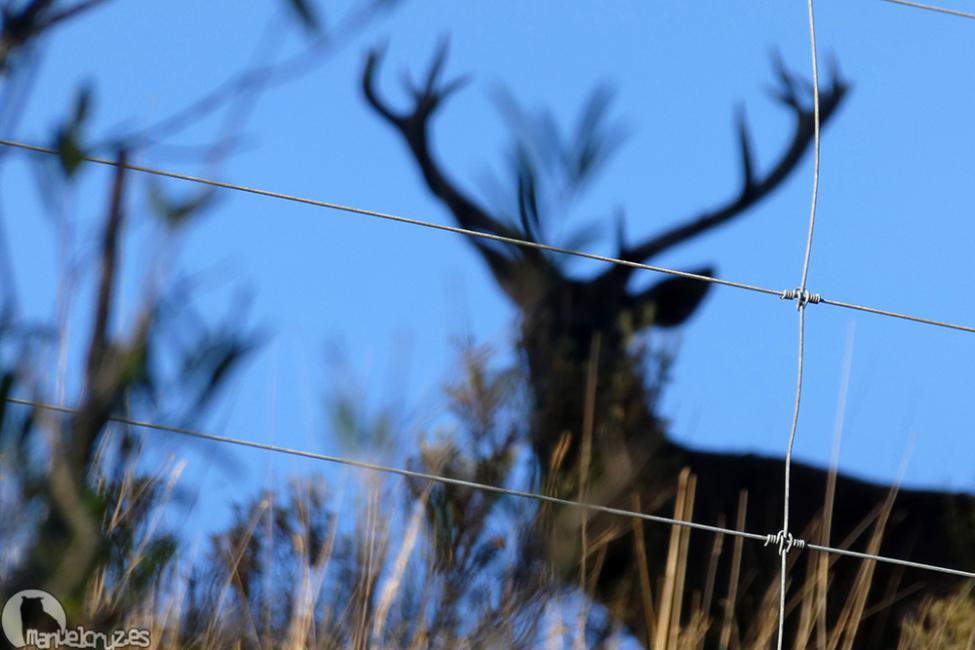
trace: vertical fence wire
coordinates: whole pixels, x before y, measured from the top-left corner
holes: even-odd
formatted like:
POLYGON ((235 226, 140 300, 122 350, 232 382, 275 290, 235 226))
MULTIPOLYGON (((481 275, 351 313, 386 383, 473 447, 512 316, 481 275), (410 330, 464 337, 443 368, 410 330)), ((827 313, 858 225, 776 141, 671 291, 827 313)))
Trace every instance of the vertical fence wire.
MULTIPOLYGON (((551 498, 537 494, 346 459, 190 431, 183 429, 113 417, 112 420, 230 443, 356 466, 363 468, 545 501, 623 516, 714 532, 720 532, 777 545, 780 558, 777 649, 782 650, 784 643, 786 588, 788 580, 788 554, 794 547, 936 571, 968 578, 975 578, 975 573, 811 544, 794 537, 790 531, 791 466, 793 450, 797 434, 803 383, 805 336, 805 307, 811 303, 820 303, 975 333, 975 328, 828 299, 809 293, 807 285, 817 207, 820 170, 820 96, 814 8, 814 0, 807 0, 807 6, 813 102, 813 179, 807 233, 800 282, 797 289, 784 291, 779 294, 782 299, 795 299, 798 318, 797 365, 794 404, 784 462, 783 506, 782 529, 777 533, 762 535, 612 508, 588 503, 551 498)), ((261 195, 448 231, 476 238, 483 238, 571 255, 774 295, 780 293, 770 289, 568 249, 347 206, 144 167, 123 165, 132 170, 261 195)), ((974 18, 973 14, 902 0, 886 0, 893 3, 974 18)), ((0 140, 0 145, 53 154, 55 150, 8 140, 0 140)), ((75 410, 7 397, 5 401, 67 412, 75 410)), ((119 164, 86 156, 86 161, 110 165, 119 164)))
MULTIPOLYGON (((820 118, 818 65, 815 32, 814 0, 807 0, 807 8, 812 70, 814 155, 812 188, 806 241, 800 283, 796 293, 798 320, 798 350, 795 399, 784 465, 783 510, 783 526, 778 536, 778 550, 780 558, 779 602, 777 648, 782 650, 784 641, 784 627, 788 565, 788 554, 796 542, 789 530, 791 474, 792 454, 798 426, 803 379, 805 322, 805 309, 810 300, 807 284, 816 214, 819 183, 820 155, 820 118)), ((799 546, 805 545, 800 539, 799 546)))

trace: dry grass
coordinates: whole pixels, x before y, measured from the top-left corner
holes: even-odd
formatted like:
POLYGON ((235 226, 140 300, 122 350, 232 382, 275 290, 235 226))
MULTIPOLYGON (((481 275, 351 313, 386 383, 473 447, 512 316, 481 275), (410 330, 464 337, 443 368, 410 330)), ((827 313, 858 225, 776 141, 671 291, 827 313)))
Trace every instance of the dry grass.
MULTIPOLYGON (((711 538, 704 584, 689 584, 688 551, 691 536, 704 534, 674 525, 666 544, 663 574, 653 575, 646 559, 644 521, 636 520, 613 527, 578 515, 573 532, 578 535, 577 589, 567 590, 550 558, 526 565, 519 555, 537 513, 494 495, 449 486, 374 480, 365 483, 355 504, 345 504, 318 481, 295 482, 286 493, 261 495, 239 511, 237 525, 213 538, 209 557, 195 563, 177 554, 146 585, 145 568, 158 564, 157 543, 166 537, 159 524, 184 466, 178 461, 152 479, 137 474, 141 458, 136 452, 114 480, 98 482, 97 491, 109 502, 101 525, 108 539, 137 530, 115 563, 104 566, 91 577, 79 615, 87 625, 149 628, 156 648, 265 648, 330 650, 340 648, 613 647, 627 635, 612 622, 624 604, 597 607, 593 597, 609 541, 631 531, 637 549, 632 596, 647 622, 641 642, 657 650, 765 650, 774 643, 777 625, 778 581, 765 585, 747 584, 741 573, 744 539, 711 538), (747 588, 762 594, 761 614, 749 621, 735 616, 738 595, 747 588), (729 580, 717 580, 720 561, 730 562, 729 580)), ((513 433, 503 430, 493 410, 506 401, 504 382, 483 369, 484 358, 465 358, 466 377, 450 393, 470 426, 422 447, 418 464, 430 471, 493 484, 510 480, 513 433)), ((863 561, 855 569, 854 587, 844 594, 830 590, 836 569, 832 556, 797 553, 790 556, 791 596, 786 606, 796 648, 853 649, 862 619, 877 613, 868 609, 875 563, 863 561), (842 598, 838 620, 826 620, 825 608, 842 598)), ((947 598, 928 600, 902 627, 900 648, 975 649, 975 600, 968 590, 947 598)), ((868 553, 879 550, 897 491, 892 488, 885 502, 838 546, 847 546, 864 536, 868 553)), ((590 496, 593 391, 589 389, 577 490, 581 501, 590 496)), ((696 478, 684 469, 676 487, 673 516, 693 520, 696 478)), ((829 476, 822 515, 801 537, 829 542, 836 469, 829 476)), ((749 494, 741 492, 735 526, 742 530, 749 505, 749 494)), ((632 508, 643 511, 638 496, 630 495, 632 508)))
MULTIPOLYGON (((101 572, 90 581, 84 618, 104 621, 108 612, 126 611, 114 625, 150 628, 155 648, 267 648, 298 649, 369 648, 590 647, 594 637, 588 627, 593 605, 586 599, 548 590, 540 581, 520 587, 505 568, 494 567, 497 582, 496 603, 477 606, 469 597, 479 597, 473 582, 468 593, 453 586, 428 516, 433 487, 426 486, 409 499, 402 518, 390 517, 391 486, 378 481, 369 482, 355 521, 345 530, 336 507, 309 485, 294 483, 287 505, 267 495, 254 502, 235 534, 215 543, 223 577, 212 583, 202 599, 179 571, 180 561, 135 603, 119 603, 119 596, 146 561, 161 510, 183 467, 176 462, 165 476, 148 484, 128 472, 119 483, 118 500, 102 524, 108 529, 123 527, 150 492, 165 496, 148 520, 147 533, 131 550, 120 573, 101 572), (256 582, 267 581, 268 575, 253 575, 255 558, 271 548, 286 549, 284 561, 290 566, 289 581, 275 585, 272 596, 286 605, 281 609, 253 594, 256 582), (275 520, 287 512, 295 519, 289 527, 275 520), (538 618, 539 625, 522 625, 526 612, 538 618)), ((714 538, 706 585, 685 584, 690 529, 674 526, 671 533, 664 575, 654 585, 647 567, 633 567, 639 575, 639 591, 654 650, 697 650, 712 646, 737 650, 765 650, 774 642, 777 619, 777 583, 765 586, 763 615, 752 621, 736 620, 733 613, 738 588, 742 540, 736 537, 730 545, 731 582, 718 586, 714 568, 724 549, 723 539, 714 538), (712 599, 724 600, 724 615, 716 620, 710 617, 712 599)), ((817 632, 833 567, 816 554, 798 555, 790 571, 802 586, 788 603, 789 613, 801 622, 792 648, 851 648, 870 592, 873 562, 861 562, 853 591, 829 596, 845 598, 842 617, 820 638, 817 632)), ((975 601, 969 589, 947 598, 928 600, 902 627, 899 649, 975 650, 975 601)), ((685 519, 693 515, 695 477, 685 470, 678 483, 674 515, 685 519)), ((870 530, 868 550, 877 550, 893 500, 894 491, 860 533, 870 530)), ((599 640, 603 647, 611 647, 622 638, 618 628, 599 640)), ((600 566, 598 554, 585 575, 589 586, 595 582, 600 566)), ((744 521, 749 498, 743 492, 739 500, 738 526, 744 521)), ((457 545, 455 562, 467 551, 457 545)))
MULTIPOLYGON (((308 548, 308 531, 297 531, 290 543, 294 561, 300 568, 293 584, 286 621, 268 626, 266 615, 247 607, 245 579, 241 572, 249 546, 257 540, 272 508, 266 498, 256 505, 236 548, 227 556, 229 571, 217 589, 216 605, 202 635, 189 639, 180 627, 193 604, 185 598, 186 587, 170 581, 165 597, 158 592, 142 606, 130 612, 126 623, 151 628, 157 648, 367 648, 419 648, 532 647, 537 643, 551 647, 587 647, 592 638, 578 618, 588 619, 591 605, 578 599, 539 591, 518 596, 515 608, 532 602, 546 613, 542 627, 523 635, 497 618, 518 613, 490 608, 472 613, 482 618, 457 626, 436 624, 438 608, 451 606, 439 596, 425 511, 430 492, 429 488, 416 497, 406 520, 394 526, 381 510, 389 495, 378 483, 372 485, 350 538, 358 541, 343 550, 355 557, 351 566, 334 553, 341 544, 338 519, 333 521, 317 552, 308 548), (330 580, 348 580, 345 601, 324 586, 330 580)), ((732 613, 738 576, 733 570, 722 618, 714 621, 700 589, 689 597, 690 586, 684 583, 689 529, 673 527, 664 575, 654 589, 647 572, 640 571, 645 611, 656 615, 651 629, 654 650, 698 650, 707 647, 709 635, 716 631, 720 647, 741 650, 765 650, 774 642, 777 619, 777 583, 766 586, 764 614, 752 622, 735 620, 732 613)), ((818 557, 810 554, 792 570, 803 586, 788 604, 790 615, 799 614, 799 631, 792 647, 851 648, 870 590, 873 563, 861 562, 853 591, 831 596, 845 598, 842 617, 831 626, 825 639, 813 639, 829 578, 818 557)), ((904 622, 899 649, 975 650, 975 599, 967 589, 951 597, 926 601, 916 616, 904 622)), ((685 471, 681 476, 674 514, 685 518, 693 513, 694 477, 685 471)), ((886 502, 872 522, 869 547, 877 549, 892 501, 886 502)), ((89 611, 93 614, 110 601, 105 581, 95 581, 89 611)), ((736 538, 731 549, 733 567, 740 563, 741 540, 736 538)), ((747 510, 747 495, 741 495, 739 523, 747 510)), ((608 647, 621 638, 617 630, 602 642, 608 647)))
POLYGON ((898 650, 910 650, 916 648, 937 648, 945 650, 975 650, 975 600, 970 586, 947 598, 927 599, 917 614, 904 622, 898 650))

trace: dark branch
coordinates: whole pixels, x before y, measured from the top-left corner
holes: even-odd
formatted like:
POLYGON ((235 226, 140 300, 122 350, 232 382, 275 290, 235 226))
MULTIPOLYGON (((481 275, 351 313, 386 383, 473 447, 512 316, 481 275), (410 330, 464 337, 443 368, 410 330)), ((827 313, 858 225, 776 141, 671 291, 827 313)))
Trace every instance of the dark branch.
POLYGON ((53 13, 45 18, 41 26, 41 30, 46 30, 51 28, 64 21, 71 19, 96 7, 107 2, 109 0, 82 0, 82 1, 53 13))
POLYGON ((126 156, 124 149, 119 155, 100 250, 100 269, 95 309, 92 320, 92 331, 87 356, 84 398, 74 419, 66 456, 79 481, 89 467, 94 452, 97 436, 107 422, 112 410, 129 380, 129 376, 144 351, 151 322, 152 310, 147 310, 140 318, 132 342, 127 345, 112 345, 110 329, 118 267, 119 251, 124 220, 126 184, 125 162, 126 156))
POLYGON ((0 29, 0 72, 5 69, 9 58, 13 52, 44 32, 60 24, 104 3, 109 0, 82 0, 71 6, 57 10, 54 9, 55 0, 32 0, 16 12, 8 7, 0 11, 2 22, 0 29))
POLYGON ((111 194, 101 246, 99 282, 87 359, 87 367, 88 381, 91 382, 102 364, 102 359, 109 340, 109 333, 119 244, 123 220, 127 154, 124 150, 119 153, 111 194))

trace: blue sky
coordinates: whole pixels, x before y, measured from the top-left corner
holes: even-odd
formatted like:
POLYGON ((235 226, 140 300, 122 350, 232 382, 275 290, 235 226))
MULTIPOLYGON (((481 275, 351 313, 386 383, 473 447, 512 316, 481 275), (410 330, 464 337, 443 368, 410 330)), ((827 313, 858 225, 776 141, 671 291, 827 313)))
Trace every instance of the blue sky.
MULTIPOLYGON (((614 113, 632 134, 566 225, 604 224, 606 236, 589 245, 594 252, 612 252, 612 214, 623 208, 631 238, 648 234, 731 197, 739 180, 733 125, 736 105, 746 107, 760 166, 770 164, 789 137, 791 118, 764 93, 774 78, 769 53, 778 48, 789 67, 807 76, 810 68, 805 3, 769 2, 448 2, 409 2, 365 28, 314 71, 264 93, 243 127, 243 145, 215 169, 171 146, 139 152, 138 162, 290 193, 448 223, 449 215, 424 192, 414 165, 396 135, 367 109, 358 90, 359 70, 367 47, 388 42, 383 87, 399 101, 399 69, 422 72, 441 34, 452 37, 448 74, 471 74, 472 82, 449 102, 435 124, 435 145, 446 167, 474 193, 488 171, 502 172, 508 133, 491 97, 502 85, 527 108, 549 108, 569 126, 593 85, 606 80, 619 88, 614 113)), ((266 334, 265 343, 200 426, 214 432, 326 452, 342 449, 329 433, 323 398, 352 386, 369 410, 401 397, 403 444, 440 420, 440 388, 456 366, 456 337, 469 334, 511 360, 515 316, 466 242, 453 235, 240 194, 222 193, 215 207, 186 233, 171 263, 179 272, 205 278, 197 307, 214 319, 225 317, 238 289, 251 292, 248 321, 266 334)), ((826 297, 975 325, 971 269, 975 92, 966 63, 975 57, 972 21, 863 0, 817 3, 820 55, 834 54, 853 91, 823 138, 821 192, 808 286, 826 297)), ((853 358, 840 467, 879 482, 892 480, 913 436, 907 484, 975 491, 970 361, 975 357, 975 336, 821 306, 808 308, 805 394, 795 457, 824 466, 829 457, 845 347, 853 331, 853 358)), ((113 2, 58 32, 44 47, 27 110, 9 137, 46 144, 81 82, 91 82, 96 94, 90 136, 102 138, 163 119, 260 57, 286 57, 307 42, 275 2, 173 0, 166 3, 113 2)), ((679 334, 680 354, 663 407, 675 438, 705 448, 783 455, 791 413, 796 360, 795 308, 770 297, 718 287, 679 334)), ((722 277, 784 290, 799 283, 811 185, 810 158, 781 190, 745 217, 654 261, 678 269, 713 263, 722 277)), ((34 158, 17 153, 3 159, 0 200, 22 307, 34 319, 55 314, 59 254, 53 220, 41 201, 34 158)), ((212 447, 154 438, 155 444, 189 459, 189 479, 214 505, 277 478, 318 468, 249 451, 224 451, 240 463, 233 469, 212 462, 212 447)), ((90 167, 62 207, 77 224, 76 255, 92 251, 91 225, 105 202, 108 171, 90 167)), ((125 304, 131 310, 157 241, 144 208, 139 214, 126 259, 125 304)), ((207 145, 220 131, 225 115, 217 115, 170 139, 168 145, 207 145)), ((592 272, 596 263, 575 261, 569 266, 581 276, 592 272)), ((338 16, 350 3, 337 3, 327 16, 338 16)), ((189 191, 178 183, 165 184, 170 193, 189 191)))

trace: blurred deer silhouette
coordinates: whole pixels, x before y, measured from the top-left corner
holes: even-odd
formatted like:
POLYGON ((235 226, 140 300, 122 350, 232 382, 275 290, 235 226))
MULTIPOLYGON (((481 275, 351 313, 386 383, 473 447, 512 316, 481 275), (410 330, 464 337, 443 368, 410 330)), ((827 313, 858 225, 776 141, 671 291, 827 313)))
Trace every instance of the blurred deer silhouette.
MULTIPOLYGON (((520 346, 533 402, 530 430, 542 488, 554 495, 668 515, 674 512, 678 480, 685 467, 695 476, 693 508, 685 501, 679 514, 702 523, 736 526, 765 535, 781 529, 783 459, 691 450, 670 440, 655 410, 668 359, 639 344, 638 334, 650 327, 671 328, 683 323, 697 310, 711 285, 691 278, 667 278, 643 290, 630 289, 634 268, 615 265, 583 280, 569 275, 555 254, 471 237, 472 244, 520 315, 520 346)), ((541 510, 538 550, 568 581, 574 576, 643 642, 654 646, 655 620, 664 606, 678 624, 694 600, 710 621, 706 646, 727 647, 729 632, 744 637, 746 628, 777 598, 777 557, 772 549, 746 541, 737 562, 709 533, 685 533, 684 596, 664 604, 640 588, 640 565, 654 586, 663 574, 671 531, 660 525, 641 527, 623 518, 541 510)), ((604 124, 609 94, 597 91, 584 113, 574 140, 565 145, 550 123, 540 124, 549 151, 538 157, 524 141, 514 150, 514 201, 492 210, 465 193, 442 167, 431 147, 431 119, 462 82, 441 80, 447 52, 443 45, 420 84, 407 83, 413 107, 399 113, 379 95, 376 79, 382 54, 373 50, 365 62, 361 83, 368 103, 405 141, 430 192, 449 210, 459 227, 539 242, 551 217, 541 185, 548 162, 557 166, 570 189, 583 185, 611 149, 618 134, 604 124)), ((840 476, 831 481, 827 471, 797 464, 793 469, 792 530, 807 538, 917 561, 975 569, 975 500, 968 495, 902 490, 894 497, 890 488, 840 476)), ((944 575, 791 552, 790 603, 811 585, 800 568, 808 562, 807 573, 826 572, 829 589, 810 612, 796 606, 787 620, 791 642, 798 647, 826 642, 822 630, 846 636, 857 647, 889 647, 896 635, 898 618, 925 594, 940 593, 958 583, 944 575)), ((741 188, 730 200, 643 241, 630 244, 619 234, 617 257, 643 263, 706 232, 732 222, 778 189, 796 168, 814 137, 810 88, 776 60, 775 98, 794 116, 791 138, 778 159, 763 172, 754 159, 743 113, 737 122, 742 172, 741 188)), ((832 120, 849 89, 835 70, 821 94, 822 123, 832 120)), ((693 271, 710 276, 710 267, 693 271)))

